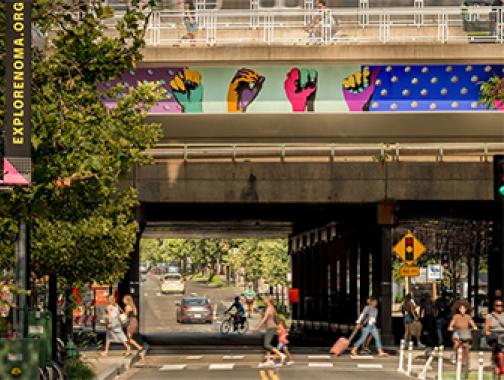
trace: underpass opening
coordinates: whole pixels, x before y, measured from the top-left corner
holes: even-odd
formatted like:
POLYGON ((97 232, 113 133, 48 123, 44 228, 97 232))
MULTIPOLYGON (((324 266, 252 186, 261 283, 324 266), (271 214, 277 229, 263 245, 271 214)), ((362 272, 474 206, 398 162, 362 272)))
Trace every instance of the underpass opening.
MULTIPOLYGON (((417 303, 425 301, 427 294, 432 300, 444 290, 448 295, 453 294, 469 299, 479 314, 483 315, 496 287, 494 272, 488 270, 498 255, 496 251, 495 222, 497 216, 492 202, 443 201, 435 202, 399 202, 344 204, 263 204, 258 203, 226 204, 143 204, 144 239, 154 245, 177 241, 223 242, 235 239, 265 241, 269 238, 281 238, 289 253, 289 268, 291 283, 286 286, 299 290, 299 302, 287 305, 288 316, 291 321, 291 343, 295 345, 328 345, 341 335, 346 335, 353 327, 359 312, 371 294, 380 298, 380 324, 382 336, 386 343, 398 342, 403 333, 403 317, 401 311, 401 302, 406 292, 412 292, 417 303), (407 283, 399 275, 400 267, 405 265, 392 254, 392 248, 409 230, 426 246, 427 251, 414 265, 422 268, 420 277, 407 283), (440 280, 426 280, 426 269, 431 265, 442 265, 446 256, 449 261, 440 280)), ((151 327, 143 296, 147 281, 140 281, 141 317, 142 334, 151 343, 164 345, 189 344, 196 345, 261 344, 261 335, 222 339, 219 330, 204 334, 174 334, 169 332, 162 315, 151 327), (159 328, 158 333, 153 332, 153 327, 159 328)), ((427 321, 426 332, 420 339, 427 344, 437 337, 427 321)), ((177 301, 171 300, 167 306, 172 320, 176 318, 177 301)), ((201 293, 207 285, 194 281, 194 288, 201 293)), ((228 280, 226 269, 220 269, 220 278, 225 284, 228 280)), ((187 268, 187 262, 167 263, 180 268, 187 268)), ((230 301, 234 293, 233 289, 223 297, 230 301)), ((154 302, 170 298, 155 295, 154 302)), ((160 287, 159 282, 150 282, 151 287, 160 287)), ((139 259, 144 257, 139 249, 139 259)), ((252 325, 259 319, 252 318, 252 325)))

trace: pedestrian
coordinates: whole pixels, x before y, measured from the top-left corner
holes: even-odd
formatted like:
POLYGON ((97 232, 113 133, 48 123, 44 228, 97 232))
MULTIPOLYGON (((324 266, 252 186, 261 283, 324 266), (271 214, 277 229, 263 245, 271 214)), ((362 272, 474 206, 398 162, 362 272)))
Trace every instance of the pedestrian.
POLYGON ((485 322, 485 334, 487 343, 492 349, 493 357, 495 361, 496 356, 500 351, 499 341, 502 341, 504 334, 504 311, 503 307, 504 303, 502 300, 495 300, 494 304, 494 308, 493 312, 487 315, 485 322))
POLYGON ((196 32, 198 31, 198 24, 196 18, 196 12, 194 4, 192 0, 184 0, 183 20, 187 33, 181 39, 187 39, 194 40, 196 36, 196 32))
MULTIPOLYGON (((464 300, 459 300, 454 303, 452 311, 453 316, 448 327, 448 331, 453 332, 452 339, 454 352, 456 352, 461 345, 466 344, 468 352, 470 349, 470 344, 472 340, 471 328, 476 331, 478 329, 474 321, 470 315, 471 311, 471 308, 468 302, 464 300)), ((453 356, 452 360, 454 360, 453 356)))
POLYGON ((359 348, 364 342, 369 334, 373 336, 378 353, 379 356, 387 356, 383 349, 379 332, 376 325, 377 321, 378 313, 378 299, 375 297, 369 297, 367 304, 362 311, 356 323, 356 329, 361 329, 361 333, 359 338, 351 350, 351 355, 356 356, 359 354, 357 352, 359 348))
POLYGON ((243 294, 245 298, 245 302, 247 309, 248 318, 252 318, 253 309, 256 297, 256 293, 253 288, 253 284, 249 283, 248 287, 243 294))
POLYGON ((288 337, 289 333, 287 328, 286 326, 285 319, 281 319, 278 324, 277 326, 278 344, 278 350, 286 355, 287 359, 286 365, 290 365, 294 364, 294 361, 292 356, 290 352, 289 353, 288 344, 289 344, 288 337))
POLYGON ((435 334, 435 326, 434 305, 431 298, 430 294, 425 294, 421 299, 419 303, 420 309, 419 315, 423 330, 426 334, 428 338, 428 342, 427 342, 430 347, 434 347, 436 345, 434 336, 435 334))
POLYGON ((112 295, 108 297, 108 305, 106 309, 107 313, 107 326, 105 346, 105 351, 100 355, 104 356, 108 356, 110 345, 112 343, 122 343, 126 349, 125 356, 131 355, 131 350, 126 336, 124 333, 121 323, 119 319, 120 311, 119 306, 117 305, 115 296, 112 295))
POLYGON ((138 351, 141 352, 143 348, 133 337, 138 331, 138 313, 137 308, 133 299, 131 295, 125 295, 123 298, 123 302, 125 306, 124 311, 128 318, 128 324, 126 328, 126 333, 128 340, 128 344, 135 346, 138 351))
POLYGON ((419 338, 417 328, 417 324, 415 327, 415 321, 419 320, 416 310, 416 306, 413 300, 412 294, 408 293, 405 297, 402 307, 403 312, 404 316, 404 340, 408 343, 411 339, 412 335, 417 335, 417 344, 421 344, 419 338))
POLYGON ((276 359, 280 358, 282 363, 285 361, 286 355, 280 352, 277 348, 272 345, 272 341, 277 333, 277 325, 276 320, 277 316, 277 312, 270 296, 265 296, 264 301, 266 308, 263 318, 253 331, 259 331, 263 325, 267 328, 264 336, 264 340, 263 344, 266 351, 266 359, 263 363, 259 363, 261 367, 268 366, 274 366, 276 359), (271 354, 275 354, 271 360, 270 356, 271 354))
POLYGON ((437 298, 434 304, 434 312, 436 329, 438 345, 443 346, 445 342, 444 341, 445 332, 451 317, 450 310, 450 303, 447 298, 447 295, 445 291, 443 291, 440 297, 437 298))

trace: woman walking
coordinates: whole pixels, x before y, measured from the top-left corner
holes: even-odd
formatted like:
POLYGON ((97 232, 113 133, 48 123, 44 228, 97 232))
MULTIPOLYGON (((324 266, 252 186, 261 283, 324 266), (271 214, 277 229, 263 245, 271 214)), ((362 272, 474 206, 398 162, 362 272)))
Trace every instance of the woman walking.
POLYGON ((142 346, 137 342, 133 338, 134 334, 138 332, 138 327, 137 308, 131 295, 125 295, 123 298, 123 302, 125 306, 124 311, 128 318, 128 324, 126 330, 126 334, 128 339, 128 343, 136 347, 139 352, 142 351, 142 346))
POLYGON ((405 331, 404 336, 404 341, 409 342, 413 334, 416 338, 417 342, 417 346, 420 348, 424 348, 424 346, 421 342, 421 338, 422 326, 419 320, 418 314, 416 310, 416 306, 413 300, 412 295, 408 293, 405 297, 402 308, 404 313, 404 327, 405 331))
POLYGON ((380 336, 376 325, 378 314, 378 300, 374 297, 370 297, 367 303, 357 321, 356 329, 362 329, 360 337, 351 350, 351 356, 356 356, 359 354, 357 352, 359 348, 365 341, 369 334, 373 336, 379 356, 388 356, 383 350, 380 336))
POLYGON ((119 318, 120 312, 114 296, 110 296, 108 297, 107 316, 107 328, 105 345, 105 349, 101 356, 107 356, 109 352, 110 343, 122 343, 126 349, 125 356, 129 356, 131 354, 131 350, 126 336, 123 331, 119 318))
POLYGON ((194 40, 196 36, 196 33, 198 29, 198 25, 195 16, 196 11, 192 0, 184 0, 183 20, 187 33, 181 39, 187 39, 194 40))
POLYGON ((272 302, 271 297, 267 296, 263 298, 266 308, 264 315, 260 323, 256 327, 253 331, 259 331, 263 324, 266 328, 266 332, 264 338, 264 347, 266 350, 266 361, 259 366, 270 366, 274 365, 276 359, 281 358, 282 364, 284 364, 286 357, 286 355, 280 352, 277 348, 272 345, 272 341, 277 333, 277 326, 276 319, 277 313, 275 308, 272 302), (272 352, 274 355, 272 359, 269 357, 272 352))

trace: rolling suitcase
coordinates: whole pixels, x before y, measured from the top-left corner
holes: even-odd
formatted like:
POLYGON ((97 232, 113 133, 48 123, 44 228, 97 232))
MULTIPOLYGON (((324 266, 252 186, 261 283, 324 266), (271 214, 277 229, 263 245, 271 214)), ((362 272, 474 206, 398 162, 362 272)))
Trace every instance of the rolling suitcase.
POLYGON ((330 348, 330 353, 335 355, 338 356, 342 355, 348 348, 351 342, 352 341, 359 330, 358 329, 354 329, 352 333, 348 339, 344 337, 339 338, 334 345, 330 348))

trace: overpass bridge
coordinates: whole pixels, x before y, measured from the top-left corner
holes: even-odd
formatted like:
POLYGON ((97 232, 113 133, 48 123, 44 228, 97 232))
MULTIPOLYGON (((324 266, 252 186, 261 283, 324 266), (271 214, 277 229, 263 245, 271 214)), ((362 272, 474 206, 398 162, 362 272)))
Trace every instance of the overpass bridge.
MULTIPOLYGON (((145 237, 281 236, 290 239, 294 287, 300 288, 302 302, 293 309, 297 327, 329 331, 347 329, 370 292, 380 297, 382 303, 381 322, 384 335, 391 340, 392 269, 391 246, 407 228, 428 236, 423 226, 428 224, 431 232, 456 245, 455 236, 443 235, 450 225, 454 232, 468 224, 482 225, 494 235, 499 219, 493 200, 492 155, 504 153, 504 119, 500 102, 490 111, 479 103, 481 84, 493 76, 503 77, 502 10, 482 7, 480 17, 487 17, 495 31, 485 36, 471 36, 465 29, 462 9, 382 10, 329 10, 341 23, 338 33, 332 34, 330 25, 323 25, 320 36, 310 39, 302 29, 313 15, 308 11, 247 13, 240 11, 201 12, 201 29, 195 41, 182 40, 181 14, 160 11, 153 17, 143 61, 135 71, 118 80, 130 86, 140 81, 159 81, 169 94, 151 113, 147 121, 161 124, 164 135, 159 145, 148 153, 154 157, 154 164, 135 169, 130 181, 138 190, 141 203, 138 219, 145 237), (304 91, 317 95, 298 103, 294 95, 304 91), (289 81, 294 74, 294 87, 290 93, 289 81), (246 76, 245 86, 236 85, 246 76)), ((484 252, 491 268, 504 268, 504 261, 498 250, 498 235, 484 252)), ((132 270, 122 289, 137 292, 138 271, 132 270)), ((504 287, 496 271, 490 275, 491 287, 504 287)), ((471 242, 463 240, 458 249, 471 251, 471 242)), ((427 248, 438 254, 443 250, 433 244, 427 248)), ((139 259, 138 249, 132 257, 134 269, 139 259)))

